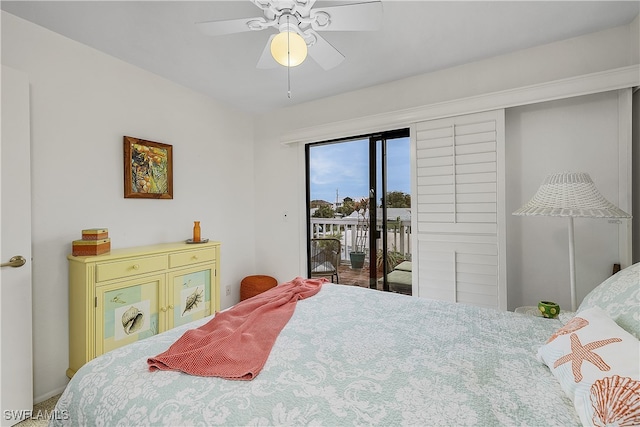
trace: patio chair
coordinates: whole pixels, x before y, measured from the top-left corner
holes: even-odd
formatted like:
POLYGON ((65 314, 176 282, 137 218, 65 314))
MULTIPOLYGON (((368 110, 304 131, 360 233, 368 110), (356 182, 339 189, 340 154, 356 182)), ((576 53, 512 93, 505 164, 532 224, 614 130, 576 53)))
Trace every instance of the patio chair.
POLYGON ((404 261, 396 266, 387 276, 387 281, 390 291, 408 295, 412 295, 412 261, 404 261))
POLYGON ((311 238, 311 255, 310 259, 311 273, 311 277, 331 277, 331 282, 334 283, 333 279, 334 275, 336 279, 335 283, 339 283, 338 269, 340 264, 341 256, 341 243, 339 239, 333 238, 311 238))

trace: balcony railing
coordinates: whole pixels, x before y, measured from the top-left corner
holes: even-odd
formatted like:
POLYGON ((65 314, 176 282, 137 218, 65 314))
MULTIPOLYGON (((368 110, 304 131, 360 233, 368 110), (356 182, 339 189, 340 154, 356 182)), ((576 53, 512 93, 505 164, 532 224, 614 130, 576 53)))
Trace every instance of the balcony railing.
MULTIPOLYGON (((365 248, 369 249, 369 239, 371 236, 371 230, 366 231, 361 229, 367 226, 355 218, 350 217, 340 218, 316 218, 312 217, 310 223, 310 231, 309 235, 313 238, 330 237, 338 238, 341 242, 341 261, 349 261, 349 254, 356 243, 356 236, 366 235, 365 248)), ((389 220, 387 223, 387 236, 388 250, 398 252, 404 255, 406 259, 411 259, 411 220, 389 220)), ((382 230, 382 222, 380 219, 377 224, 377 230, 382 230)), ((382 237, 378 243, 378 247, 382 247, 382 237)))

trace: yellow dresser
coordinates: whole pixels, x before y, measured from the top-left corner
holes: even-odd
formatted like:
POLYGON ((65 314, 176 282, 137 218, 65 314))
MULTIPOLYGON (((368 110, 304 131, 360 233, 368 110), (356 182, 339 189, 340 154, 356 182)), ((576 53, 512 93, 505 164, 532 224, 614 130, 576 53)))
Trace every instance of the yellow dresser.
POLYGON ((111 350, 206 316, 220 309, 220 285, 219 280, 220 242, 189 244, 180 242, 113 250, 107 254, 95 256, 69 256, 69 368, 66 375, 71 378, 80 367, 90 360, 111 350))

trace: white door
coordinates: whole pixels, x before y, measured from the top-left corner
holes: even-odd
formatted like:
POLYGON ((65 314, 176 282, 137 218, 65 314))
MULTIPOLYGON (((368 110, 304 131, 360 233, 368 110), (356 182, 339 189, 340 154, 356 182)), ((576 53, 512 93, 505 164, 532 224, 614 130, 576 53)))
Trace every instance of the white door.
POLYGON ((430 298, 464 303, 507 310, 506 291, 505 236, 504 125, 504 109, 422 122, 415 125, 416 169, 416 200, 413 218, 417 237, 416 258, 419 268, 413 268, 414 295, 430 298))
POLYGON ((31 248, 30 142, 29 83, 25 74, 2 65, 1 78, 1 90, 0 191, 0 263, 7 263, 15 256, 22 256, 27 262, 19 267, 4 266, 0 270, 0 426, 11 426, 29 416, 33 406, 32 327, 31 248))

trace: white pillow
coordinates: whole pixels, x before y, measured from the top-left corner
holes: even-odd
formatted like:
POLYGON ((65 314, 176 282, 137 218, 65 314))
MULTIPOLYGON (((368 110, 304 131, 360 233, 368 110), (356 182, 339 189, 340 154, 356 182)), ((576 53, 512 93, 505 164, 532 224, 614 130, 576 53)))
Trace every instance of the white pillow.
POLYGON ((571 399, 584 426, 603 425, 640 425, 640 341, 621 328, 599 307, 593 307, 577 314, 571 321, 554 333, 547 343, 538 349, 538 358, 546 364, 557 379, 565 392, 571 399))
POLYGON ((609 317, 625 330, 640 340, 640 263, 636 263, 620 271, 607 279, 589 293, 584 299, 577 310, 578 315, 585 310, 594 307, 599 307, 605 311, 609 317))

